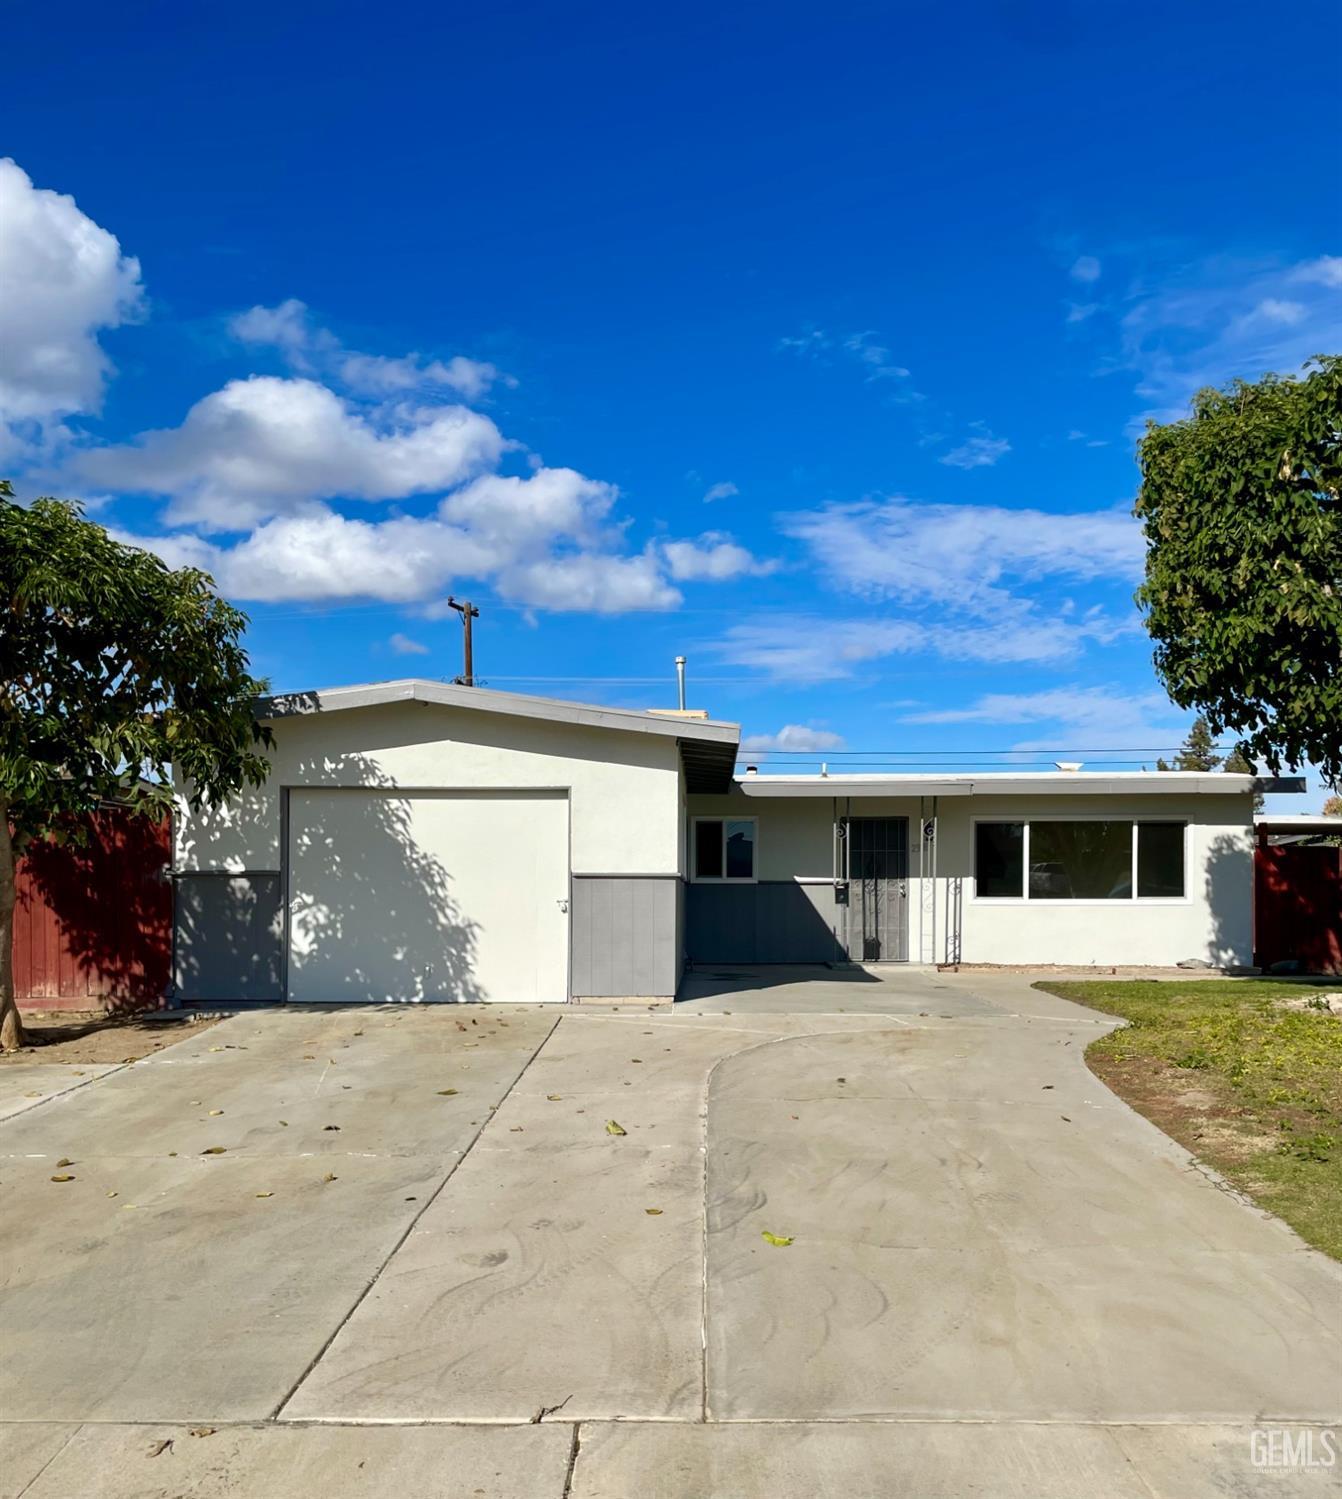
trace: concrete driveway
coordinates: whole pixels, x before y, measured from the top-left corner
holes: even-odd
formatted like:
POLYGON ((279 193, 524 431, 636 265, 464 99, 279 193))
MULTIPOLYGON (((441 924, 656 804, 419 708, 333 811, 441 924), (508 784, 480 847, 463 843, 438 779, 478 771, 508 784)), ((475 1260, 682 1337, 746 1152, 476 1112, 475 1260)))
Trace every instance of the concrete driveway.
POLYGON ((1333 1492, 1342 1467, 1256 1467, 1287 1450, 1326 1461, 1342 1410, 1342 1270, 1224 1189, 1087 1073, 1082 1051, 1111 1022, 1004 976, 784 974, 722 968, 673 1011, 477 1007, 268 1012, 236 1017, 138 1064, 31 1086, 32 1068, 0 1073, 0 1499, 455 1496, 521 1499, 656 1499, 1006 1495, 1042 1499, 1138 1499, 1333 1492))

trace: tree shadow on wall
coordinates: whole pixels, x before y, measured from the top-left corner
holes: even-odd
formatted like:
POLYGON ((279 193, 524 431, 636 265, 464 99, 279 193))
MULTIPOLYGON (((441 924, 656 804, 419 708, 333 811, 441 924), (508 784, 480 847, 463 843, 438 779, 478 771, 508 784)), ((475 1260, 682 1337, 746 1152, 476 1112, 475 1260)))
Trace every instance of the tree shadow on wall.
POLYGON ((1253 964, 1253 909, 1252 902, 1253 854, 1240 837, 1223 833, 1213 838, 1208 848, 1205 867, 1205 892, 1210 918, 1207 959, 1213 966, 1225 968, 1247 967, 1253 964))
MULTIPOLYGON (((205 890, 218 883, 208 915, 198 910, 196 932, 179 919, 179 946, 196 950, 178 961, 184 987, 214 988, 221 973, 268 982, 270 974, 256 962, 258 952, 272 952, 282 966, 286 929, 288 946, 288 999, 300 1002, 470 1002, 486 998, 476 978, 478 927, 464 914, 454 891, 454 872, 417 840, 412 802, 379 767, 360 755, 311 758, 285 772, 294 785, 289 799, 287 923, 280 877, 195 876, 205 890)), ((219 865, 210 845, 237 850, 239 825, 272 826, 278 789, 272 785, 247 795, 237 805, 245 820, 228 833, 213 817, 193 818, 184 829, 183 856, 208 868, 219 865)))
POLYGON ((37 840, 27 845, 19 862, 15 920, 20 996, 88 1001, 87 1007, 123 1012, 158 1007, 170 981, 172 938, 171 842, 169 822, 108 807, 80 821, 88 836, 82 841, 37 840))

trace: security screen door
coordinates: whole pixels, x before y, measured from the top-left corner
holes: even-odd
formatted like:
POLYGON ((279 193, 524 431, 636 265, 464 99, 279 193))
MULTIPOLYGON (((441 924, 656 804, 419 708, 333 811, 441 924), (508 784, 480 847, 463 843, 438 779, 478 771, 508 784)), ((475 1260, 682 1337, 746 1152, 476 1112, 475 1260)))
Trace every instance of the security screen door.
POLYGON ((908 961, 907 899, 908 879, 908 820, 904 818, 850 818, 847 822, 847 864, 849 883, 848 930, 848 957, 855 962, 908 961))

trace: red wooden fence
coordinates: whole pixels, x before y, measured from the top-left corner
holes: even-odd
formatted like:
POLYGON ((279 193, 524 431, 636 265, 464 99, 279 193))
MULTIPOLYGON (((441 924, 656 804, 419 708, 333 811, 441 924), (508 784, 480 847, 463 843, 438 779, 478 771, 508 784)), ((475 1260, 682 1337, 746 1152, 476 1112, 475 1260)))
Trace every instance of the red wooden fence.
POLYGON ((86 845, 31 844, 18 865, 14 941, 16 997, 22 1009, 143 1009, 159 1004, 170 981, 172 936, 171 825, 108 808, 90 818, 90 837, 86 845))
POLYGON ((1255 963, 1265 968, 1277 961, 1298 959, 1304 972, 1342 974, 1342 848, 1330 845, 1272 844, 1260 840, 1255 857, 1255 963))

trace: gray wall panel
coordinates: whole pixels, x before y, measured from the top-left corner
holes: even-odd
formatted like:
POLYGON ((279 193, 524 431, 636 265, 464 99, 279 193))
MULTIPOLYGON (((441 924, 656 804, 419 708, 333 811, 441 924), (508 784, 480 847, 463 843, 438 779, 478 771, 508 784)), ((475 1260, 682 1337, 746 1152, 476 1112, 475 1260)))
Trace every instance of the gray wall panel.
POLYGON ((754 884, 690 884, 686 887, 685 948, 691 963, 811 963, 845 961, 843 908, 836 904, 832 884, 803 885, 794 881, 762 882, 754 884))
POLYGON ((267 871, 235 874, 213 873, 179 873, 175 882, 175 980, 179 997, 186 1001, 231 1002, 246 1000, 278 1001, 283 995, 283 929, 280 874, 267 871))
POLYGON ((572 934, 572 992, 574 997, 666 996, 675 994, 680 946, 677 933, 679 876, 573 876, 572 934))

